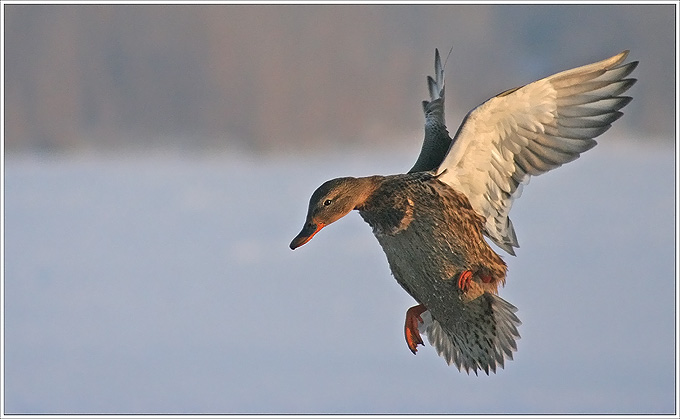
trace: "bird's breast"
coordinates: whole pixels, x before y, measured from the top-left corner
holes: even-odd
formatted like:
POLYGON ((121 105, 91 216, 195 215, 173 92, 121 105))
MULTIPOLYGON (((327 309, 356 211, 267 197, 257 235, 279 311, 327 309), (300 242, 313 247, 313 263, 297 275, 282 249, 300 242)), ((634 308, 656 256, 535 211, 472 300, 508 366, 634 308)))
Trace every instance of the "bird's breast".
POLYGON ((450 280, 466 269, 468 258, 464 238, 466 229, 480 227, 466 224, 465 217, 459 213, 466 208, 459 208, 456 203, 441 193, 438 187, 427 182, 411 182, 407 179, 395 185, 389 185, 383 190, 378 190, 364 208, 359 209, 361 215, 372 228, 387 257, 390 268, 396 280, 419 302, 424 303, 460 295, 459 291, 454 287, 455 281, 450 280))

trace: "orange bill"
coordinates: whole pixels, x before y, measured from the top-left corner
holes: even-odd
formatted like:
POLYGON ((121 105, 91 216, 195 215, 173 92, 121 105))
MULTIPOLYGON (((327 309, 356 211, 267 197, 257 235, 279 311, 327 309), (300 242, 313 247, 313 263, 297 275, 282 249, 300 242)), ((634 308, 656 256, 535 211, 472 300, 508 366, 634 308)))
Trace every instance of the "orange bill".
POLYGON ((326 225, 322 223, 307 222, 299 234, 294 238, 290 244, 290 249, 294 250, 308 242, 313 236, 326 225))

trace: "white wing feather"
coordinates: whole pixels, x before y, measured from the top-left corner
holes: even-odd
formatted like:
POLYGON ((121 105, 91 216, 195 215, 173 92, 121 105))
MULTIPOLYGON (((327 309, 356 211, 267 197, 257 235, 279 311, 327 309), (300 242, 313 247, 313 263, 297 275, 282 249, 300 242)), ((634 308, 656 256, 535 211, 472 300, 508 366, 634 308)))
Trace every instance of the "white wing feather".
POLYGON ((619 65, 626 57, 628 50, 606 60, 559 73, 518 88, 509 90, 490 99, 471 111, 463 121, 446 156, 436 172, 441 180, 467 196, 473 208, 486 218, 485 233, 500 247, 514 255, 513 247, 519 247, 513 227, 508 215, 513 201, 521 194, 521 186, 528 182, 530 176, 539 175, 577 158, 596 144, 593 139, 607 130, 623 114, 618 110, 630 102, 631 97, 619 96, 635 83, 636 79, 624 79, 637 65, 637 61, 619 65))

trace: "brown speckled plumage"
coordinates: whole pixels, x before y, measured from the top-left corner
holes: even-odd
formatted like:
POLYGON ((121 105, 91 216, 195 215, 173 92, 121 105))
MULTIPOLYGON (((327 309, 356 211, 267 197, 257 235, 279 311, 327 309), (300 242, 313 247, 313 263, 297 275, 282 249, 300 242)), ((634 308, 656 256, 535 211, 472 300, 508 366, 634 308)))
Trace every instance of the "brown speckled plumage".
MULTIPOLYGON (((392 269, 401 269, 399 260, 423 266, 411 267, 438 280, 454 278, 465 270, 469 270, 478 275, 489 275, 493 280, 489 283, 482 283, 486 290, 496 294, 499 282, 504 285, 507 265, 485 242, 482 231, 484 220, 471 207, 466 197, 456 192, 427 172, 369 178, 379 185, 365 201, 357 207, 362 217, 373 229, 375 235, 387 254, 392 269)), ((420 282, 394 274, 400 284, 411 289, 417 285, 408 285, 408 282, 420 282)))
POLYGON ((505 282, 506 264, 489 246, 482 237, 483 219, 474 212, 465 196, 456 192, 428 173, 413 173, 375 179, 381 184, 358 209, 363 219, 371 226, 386 255, 391 270, 398 283, 419 303, 424 305, 454 344, 455 356, 445 357, 449 363, 456 363, 465 370, 496 370, 496 364, 503 365, 504 355, 512 359, 512 351, 516 349, 515 339, 519 337, 516 326, 521 322, 513 315, 514 307, 495 296, 499 285, 505 282), (457 278, 466 270, 473 271, 473 280, 465 293, 457 285, 457 278), (493 281, 486 283, 481 280, 482 275, 490 275, 493 281), (499 315, 493 310, 503 310, 499 315))

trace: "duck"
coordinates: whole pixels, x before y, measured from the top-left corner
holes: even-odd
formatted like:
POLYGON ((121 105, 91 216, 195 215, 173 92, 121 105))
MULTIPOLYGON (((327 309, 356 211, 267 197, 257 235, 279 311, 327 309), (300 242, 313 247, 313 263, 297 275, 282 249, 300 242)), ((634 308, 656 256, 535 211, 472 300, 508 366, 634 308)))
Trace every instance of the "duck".
POLYGON ((319 231, 355 210, 371 228, 385 254, 392 274, 398 283, 418 303, 406 311, 404 333, 407 347, 415 355, 425 336, 445 362, 468 374, 483 371, 488 375, 512 360, 520 334, 516 307, 499 296, 497 291, 506 283, 507 265, 499 251, 515 257, 519 244, 509 213, 514 200, 518 198, 531 177, 540 175, 574 160, 597 144, 595 140, 623 115, 621 111, 633 98, 623 95, 638 80, 629 77, 639 61, 625 62, 628 50, 601 61, 560 72, 522 86, 504 91, 481 103, 466 115, 452 138, 445 124, 444 105, 445 92, 444 71, 439 52, 435 48, 434 75, 426 77, 430 99, 422 102, 425 119, 423 144, 413 167, 407 173, 358 177, 341 177, 324 182, 311 195, 303 228, 289 245, 294 250, 309 242, 319 231))

